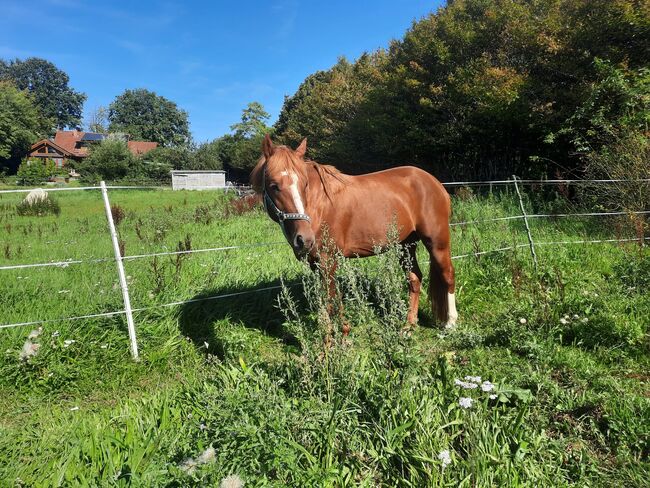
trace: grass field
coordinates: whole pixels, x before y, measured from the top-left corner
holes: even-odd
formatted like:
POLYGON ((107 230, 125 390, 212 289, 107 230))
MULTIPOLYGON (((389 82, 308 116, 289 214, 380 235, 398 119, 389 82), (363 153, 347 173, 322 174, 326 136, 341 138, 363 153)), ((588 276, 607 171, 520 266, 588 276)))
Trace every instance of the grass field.
MULTIPOLYGON (((317 279, 295 260, 286 243, 188 255, 136 259, 125 262, 133 308, 149 308, 134 314, 142 359, 133 363, 123 316, 45 323, 37 339, 38 353, 26 360, 18 358, 32 327, 0 328, 0 486, 220 486, 238 486, 232 474, 251 486, 644 486, 650 477, 650 365, 648 331, 650 312, 650 251, 631 245, 593 244, 537 247, 539 269, 534 271, 528 248, 455 260, 460 326, 447 334, 434 325, 425 293, 421 300, 420 325, 410 338, 399 333, 404 319, 405 283, 392 253, 366 260, 349 261, 341 267, 339 281, 352 331, 347 339, 336 332, 331 348, 323 346, 325 299, 317 279), (157 305, 197 299, 171 308, 157 305), (201 298, 237 294, 207 301, 201 298)), ((126 255, 283 241, 280 229, 258 209, 238 216, 227 196, 210 192, 113 190, 110 199, 125 211, 118 228, 126 255)), ((100 193, 58 192, 60 216, 26 217, 15 214, 20 195, 0 194, 0 266, 74 259, 111 258, 112 250, 100 193)), ((114 260, 105 262, 74 264, 64 267, 0 270, 0 325, 122 310, 114 260)), ((531 232, 537 242, 632 237, 625 223, 608 218, 532 219, 531 232)), ((453 255, 528 243, 521 220, 453 227, 453 255)), ((455 222, 519 214, 519 205, 512 194, 476 196, 464 191, 453 201, 455 222)), ((530 191, 525 203, 531 212, 578 211, 562 198, 530 191)))

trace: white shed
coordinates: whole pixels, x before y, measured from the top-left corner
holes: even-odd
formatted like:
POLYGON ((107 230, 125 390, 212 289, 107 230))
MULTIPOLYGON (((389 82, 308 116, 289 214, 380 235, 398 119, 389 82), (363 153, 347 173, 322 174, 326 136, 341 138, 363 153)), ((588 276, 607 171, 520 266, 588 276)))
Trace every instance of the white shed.
POLYGON ((171 170, 172 178, 172 190, 198 190, 221 189, 226 187, 225 171, 221 170, 171 170))

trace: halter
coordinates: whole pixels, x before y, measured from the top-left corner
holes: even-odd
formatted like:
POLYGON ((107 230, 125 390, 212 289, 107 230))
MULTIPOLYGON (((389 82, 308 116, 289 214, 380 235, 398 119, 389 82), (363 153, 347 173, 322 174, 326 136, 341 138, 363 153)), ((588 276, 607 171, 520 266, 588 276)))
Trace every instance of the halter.
POLYGON ((287 220, 303 220, 311 223, 311 219, 307 214, 301 213, 288 213, 279 209, 268 193, 266 187, 266 164, 263 171, 263 201, 264 207, 267 213, 272 213, 277 219, 286 237, 287 235, 284 222, 287 220))

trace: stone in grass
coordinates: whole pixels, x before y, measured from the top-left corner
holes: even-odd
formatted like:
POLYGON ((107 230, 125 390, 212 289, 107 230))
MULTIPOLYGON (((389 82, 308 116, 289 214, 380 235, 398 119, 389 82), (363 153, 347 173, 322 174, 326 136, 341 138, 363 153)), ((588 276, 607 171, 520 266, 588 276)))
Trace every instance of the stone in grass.
POLYGON ((40 202, 48 200, 49 197, 46 191, 41 188, 37 188, 29 192, 23 201, 23 203, 30 206, 40 202))
POLYGON ((25 361, 35 356, 36 356, 41 344, 33 343, 31 339, 27 339, 24 344, 22 349, 19 355, 20 360, 25 361))

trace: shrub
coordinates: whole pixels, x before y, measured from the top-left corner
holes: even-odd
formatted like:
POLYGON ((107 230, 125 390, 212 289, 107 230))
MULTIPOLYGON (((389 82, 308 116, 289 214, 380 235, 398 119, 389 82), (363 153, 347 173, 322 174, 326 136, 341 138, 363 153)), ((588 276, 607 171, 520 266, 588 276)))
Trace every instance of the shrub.
POLYGON ((37 158, 28 158, 23 161, 18 168, 17 179, 17 184, 23 186, 34 186, 46 181, 56 173, 56 164, 49 158, 44 160, 37 158))
POLYGON ((114 180, 136 175, 140 172, 140 160, 133 155, 129 150, 126 142, 119 140, 106 139, 93 149, 91 153, 78 167, 84 181, 95 182, 98 180, 114 180))
POLYGON ((611 144, 588 154, 587 159, 587 178, 595 179, 632 180, 614 184, 590 184, 583 189, 586 198, 595 200, 598 204, 608 210, 622 210, 630 212, 629 218, 639 239, 643 237, 648 227, 647 219, 643 215, 633 214, 632 212, 644 211, 650 208, 650 183, 641 179, 647 179, 650 166, 650 142, 645 135, 638 133, 632 133, 618 138, 611 144))

